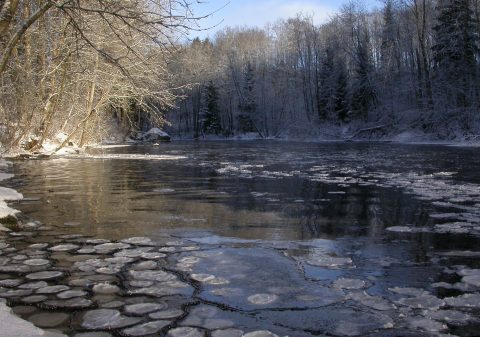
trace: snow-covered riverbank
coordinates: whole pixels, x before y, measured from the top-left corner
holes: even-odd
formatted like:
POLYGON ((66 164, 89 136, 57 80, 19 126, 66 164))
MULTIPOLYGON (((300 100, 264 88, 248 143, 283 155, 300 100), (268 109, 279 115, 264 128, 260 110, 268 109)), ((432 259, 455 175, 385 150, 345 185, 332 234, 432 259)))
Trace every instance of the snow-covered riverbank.
MULTIPOLYGON (((254 132, 234 134, 228 137, 220 135, 201 135, 197 140, 216 141, 255 141, 262 140, 290 142, 320 143, 325 142, 385 142, 399 144, 440 145, 465 146, 480 146, 480 134, 447 131, 427 132, 421 129, 414 129, 410 128, 406 125, 393 129, 389 129, 384 125, 375 124, 369 125, 359 124, 343 125, 333 124, 320 125, 315 128, 293 129, 287 129, 274 135, 267 136, 254 132)), ((181 134, 172 129, 170 132, 173 140, 194 140, 194 134, 190 133, 181 134)))
MULTIPOLYGON (((313 143, 343 143, 347 142, 360 143, 386 143, 412 145, 431 145, 461 147, 480 147, 480 136, 459 137, 448 140, 429 135, 423 133, 405 132, 389 136, 375 137, 349 137, 348 135, 338 136, 331 135, 320 132, 313 134, 306 134, 302 136, 290 134, 282 134, 275 137, 261 138, 258 133, 253 133, 241 134, 230 137, 226 137, 213 135, 207 135, 195 140, 202 142, 221 142, 230 143, 256 141, 284 142, 313 143)), ((13 149, 3 154, 6 159, 25 158, 64 157, 75 157, 79 158, 90 157, 89 153, 93 151, 98 156, 98 152, 135 146, 148 145, 162 147, 163 145, 157 142, 141 141, 142 140, 135 141, 131 140, 126 142, 111 142, 90 144, 82 149, 71 142, 58 150, 64 135, 59 134, 52 140, 48 140, 39 148, 34 151, 23 149, 13 149)), ((194 140, 192 135, 185 135, 183 136, 173 135, 171 139, 178 142, 190 141, 194 140)), ((0 166, 7 165, 7 161, 2 161, 0 166)), ((157 129, 151 129, 156 130, 162 135, 167 134, 157 129)), ((6 176, 0 175, 0 180, 5 179, 6 176)), ((153 158, 143 158, 146 159, 155 159, 153 158)), ((137 154, 136 157, 142 156, 137 154)))
MULTIPOLYGON (((7 220, 13 221, 18 211, 12 208, 7 205, 7 201, 12 201, 21 200, 23 197, 23 195, 12 189, 0 186, 0 220, 5 219, 3 220, 9 221, 7 220)), ((13 175, 7 172, 12 163, 0 158, 0 182, 13 177, 13 175)), ((0 231, 9 231, 6 227, 0 224, 0 231)))
MULTIPOLYGON (((480 147, 480 137, 466 138, 461 138, 448 140, 429 137, 426 135, 406 133, 390 137, 370 138, 351 138, 333 137, 322 135, 312 136, 306 135, 302 137, 289 135, 281 135, 277 137, 261 138, 257 133, 249 133, 251 134, 238 135, 230 137, 215 136, 209 135, 195 140, 200 141, 214 141, 233 142, 256 141, 300 142, 301 143, 332 143, 354 142, 377 143, 387 143, 413 145, 437 145, 444 146, 467 147, 480 147)), ((194 140, 193 136, 173 136, 173 141, 190 141, 194 140)), ((97 147, 108 149, 108 145, 104 146, 100 145, 97 147)))
MULTIPOLYGON (((5 299, 0 299, 0 337, 64 337, 65 335, 58 333, 46 331, 36 327, 32 323, 17 317, 7 305, 5 299)), ((23 195, 15 190, 1 186, 0 187, 0 219, 5 222, 14 223, 19 211, 8 206, 7 201, 15 201, 23 199, 23 195)), ((12 173, 7 173, 12 164, 5 160, 0 158, 0 182, 14 177, 12 173)), ((7 232, 11 230, 0 223, 0 237, 2 236, 1 232, 7 232)))
POLYGON ((6 304, 5 300, 0 299, 0 337, 66 337, 66 335, 54 332, 48 331, 35 327, 32 323, 22 319, 15 315, 12 311, 6 304))

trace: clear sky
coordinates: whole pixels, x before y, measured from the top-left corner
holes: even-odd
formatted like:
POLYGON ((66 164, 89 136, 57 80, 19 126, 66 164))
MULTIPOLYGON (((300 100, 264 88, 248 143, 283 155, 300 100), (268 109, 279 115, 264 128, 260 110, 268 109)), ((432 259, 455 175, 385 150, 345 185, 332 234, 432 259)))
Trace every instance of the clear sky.
MULTIPOLYGON (((321 23, 327 21, 330 16, 338 11, 344 4, 349 2, 349 0, 193 0, 193 7, 195 16, 201 16, 212 13, 208 18, 201 20, 199 24, 202 29, 213 27, 207 31, 192 32, 191 37, 198 36, 202 38, 214 36, 215 32, 227 26, 255 26, 262 27, 267 23, 272 23, 281 18, 285 19, 292 17, 301 12, 302 13, 312 15, 315 23, 321 23)), ((363 3, 370 8, 378 7, 382 4, 380 0, 355 0, 363 3)))

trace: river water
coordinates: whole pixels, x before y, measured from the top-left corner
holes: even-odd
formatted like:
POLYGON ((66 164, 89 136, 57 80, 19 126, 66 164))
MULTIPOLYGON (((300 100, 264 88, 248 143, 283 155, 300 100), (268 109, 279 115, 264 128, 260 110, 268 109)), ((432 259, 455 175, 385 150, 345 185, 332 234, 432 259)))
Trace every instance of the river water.
POLYGON ((437 336, 441 335, 478 336, 480 327, 480 154, 479 148, 359 143, 215 142, 177 142, 158 146, 136 146, 91 150, 84 156, 43 160, 16 161, 14 167, 15 177, 6 184, 24 194, 24 200, 13 206, 39 223, 5 238, 3 242, 17 250, 3 252, 0 262, 0 279, 18 279, 25 285, 31 272, 60 270, 63 276, 43 279, 50 286, 64 285, 69 293, 64 297, 33 288, 32 292, 10 293, 22 289, 19 285, 0 288, 0 297, 5 297, 19 314, 39 325, 73 335, 87 331, 106 331, 118 335, 227 336, 437 336), (21 255, 49 261, 46 267, 16 270, 10 266, 26 265, 21 255), (93 239, 124 240, 128 246, 106 249, 93 239), (128 306, 151 302, 162 305, 151 311, 132 312, 128 306), (98 284, 118 287, 117 291, 96 291, 98 284), (121 323, 110 325, 101 322, 112 320, 113 315, 121 315, 121 323), (148 237, 141 240, 127 240, 131 237, 148 237), (112 256, 126 260, 111 262, 112 256), (176 310, 177 316, 164 314, 176 310), (49 244, 44 247, 29 244, 49 244))

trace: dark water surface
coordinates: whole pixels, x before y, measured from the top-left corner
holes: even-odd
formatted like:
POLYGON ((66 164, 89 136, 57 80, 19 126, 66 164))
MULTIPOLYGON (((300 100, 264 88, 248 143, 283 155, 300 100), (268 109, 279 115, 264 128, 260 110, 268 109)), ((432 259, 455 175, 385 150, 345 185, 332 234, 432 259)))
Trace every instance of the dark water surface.
MULTIPOLYGON (((166 301, 176 302, 186 315, 160 330, 160 335, 177 326, 194 327, 212 336, 241 336, 240 329, 249 337, 271 336, 257 332, 265 329, 280 336, 367 336, 437 336, 443 333, 464 336, 479 336, 480 285, 480 149, 438 146, 351 143, 218 142, 176 142, 157 146, 136 146, 90 151, 88 156, 45 160, 16 161, 14 167, 15 178, 6 183, 22 193, 26 199, 12 206, 58 231, 42 240, 48 244, 73 242, 92 247, 88 242, 62 236, 76 234, 119 241, 129 237, 146 236, 163 246, 174 247, 158 268, 176 274, 193 289, 168 295, 166 301)), ((70 324, 62 323, 55 328, 70 333, 85 330, 84 311, 75 312, 70 324)), ((146 301, 142 296, 163 298, 143 288, 122 301, 146 301)), ((132 286, 122 277, 110 281, 129 293, 132 286)), ((89 287, 89 296, 98 308, 103 306, 89 287)), ((113 329, 113 333, 128 334, 132 331, 113 329)), ((94 251, 91 258, 99 258, 100 253, 94 251)), ((70 256, 66 260, 77 261, 70 256)))
MULTIPOLYGON (((153 235, 166 229, 193 230, 206 230, 220 235, 251 239, 300 240, 353 236, 377 238, 384 236, 384 227, 409 224, 423 226, 429 223, 428 216, 433 206, 409 194, 388 175, 392 174, 419 176, 443 173, 454 173, 447 177, 450 184, 480 183, 480 151, 475 148, 468 149, 433 146, 408 146, 385 144, 346 144, 340 143, 322 144, 255 142, 230 143, 212 142, 181 142, 152 147, 130 147, 104 151, 108 153, 165 155, 180 156, 176 160, 68 159, 40 160, 17 162, 15 172, 19 190, 28 198, 39 199, 20 204, 21 210, 34 218, 53 225, 58 225, 68 221, 80 222, 83 229, 90 234, 116 237, 131 234, 153 235), (354 181, 363 175, 367 175, 362 184, 354 181), (322 179, 324 174, 330 179, 322 179)), ((448 180, 440 175, 437 180, 448 180)), ((445 190, 445 198, 450 192, 445 190)))

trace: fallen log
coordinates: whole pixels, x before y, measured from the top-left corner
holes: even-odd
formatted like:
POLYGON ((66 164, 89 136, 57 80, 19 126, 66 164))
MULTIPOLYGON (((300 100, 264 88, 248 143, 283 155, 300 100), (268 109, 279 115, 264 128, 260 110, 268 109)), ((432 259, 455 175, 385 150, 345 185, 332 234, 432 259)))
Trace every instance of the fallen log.
POLYGON ((347 137, 344 139, 351 140, 359 135, 363 133, 380 130, 390 127, 393 124, 385 124, 383 125, 379 125, 371 127, 360 129, 351 135, 347 137))

